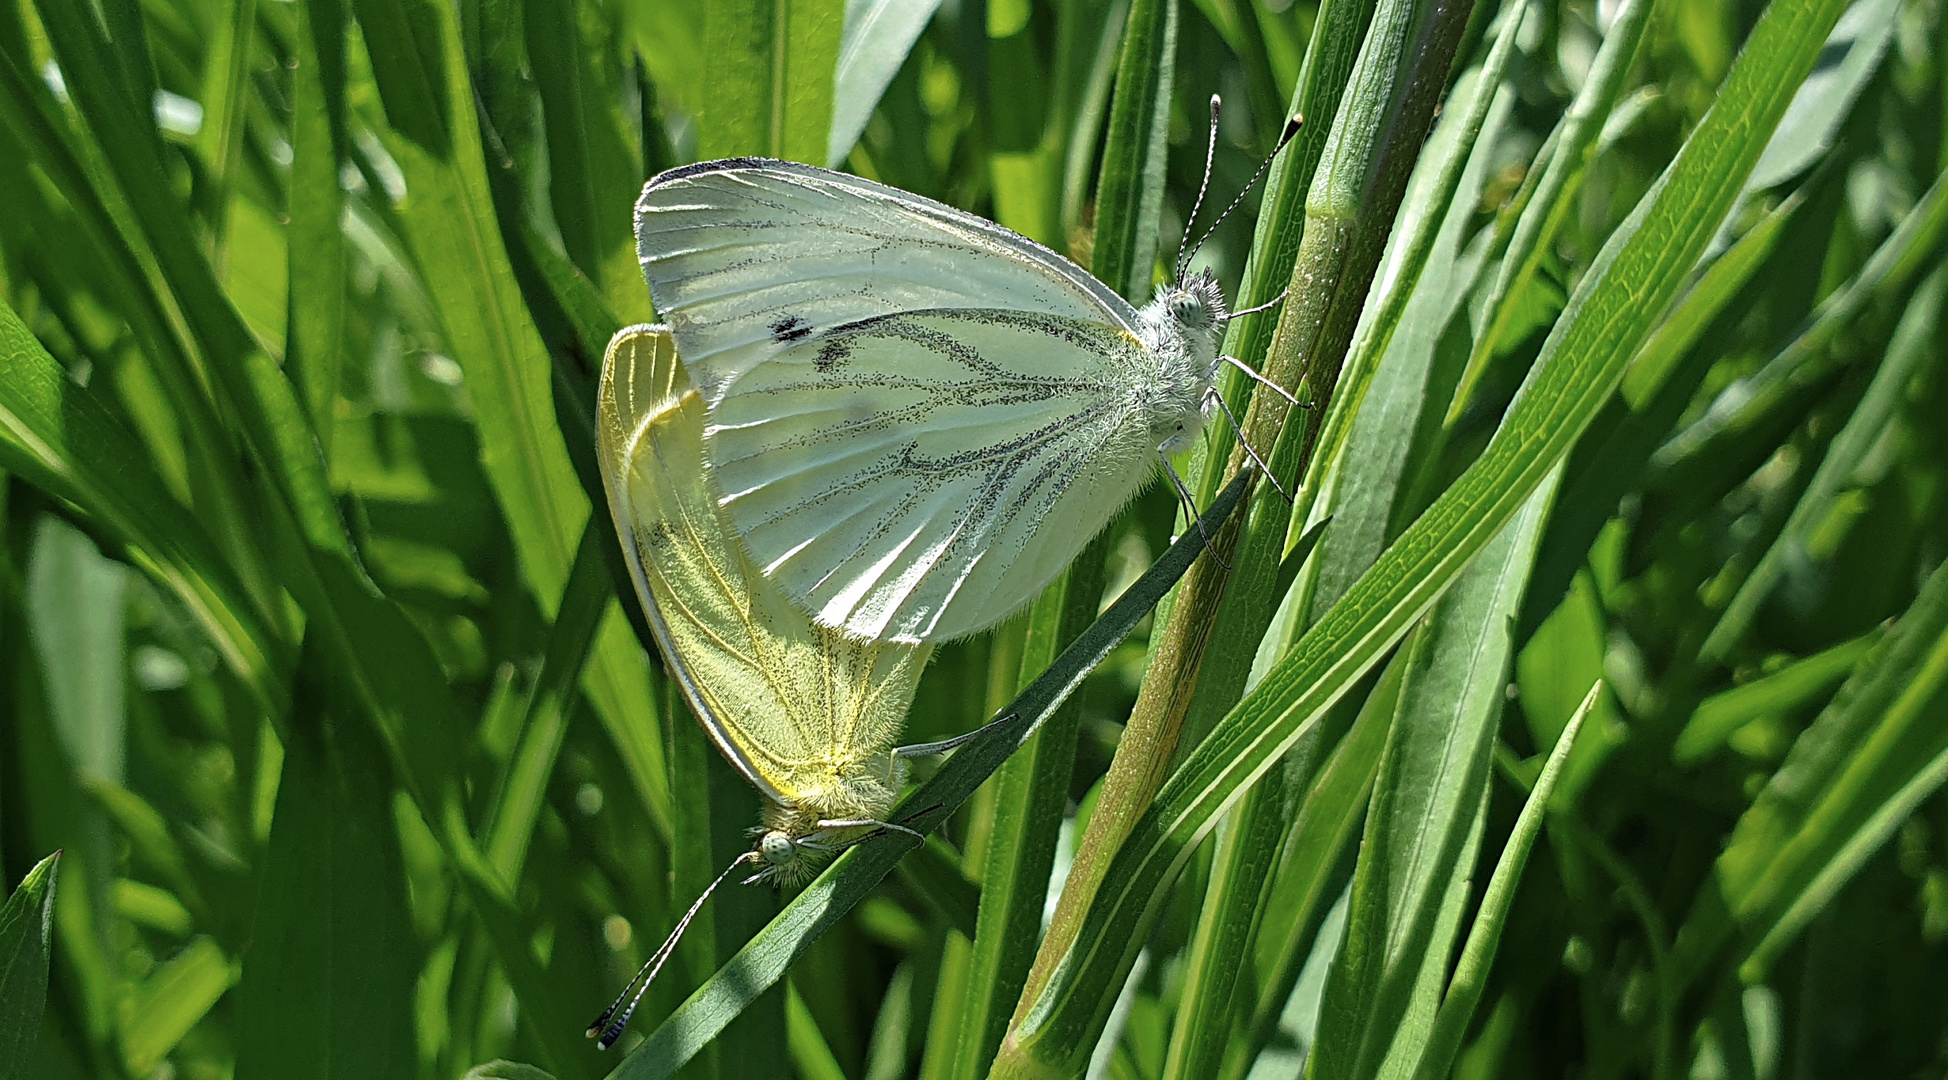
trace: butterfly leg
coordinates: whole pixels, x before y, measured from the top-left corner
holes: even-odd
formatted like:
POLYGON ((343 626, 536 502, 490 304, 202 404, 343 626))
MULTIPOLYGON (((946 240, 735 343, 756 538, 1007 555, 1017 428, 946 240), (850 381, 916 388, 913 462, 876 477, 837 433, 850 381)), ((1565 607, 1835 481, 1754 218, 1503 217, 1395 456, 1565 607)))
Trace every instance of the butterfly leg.
POLYGON ((818 829, 854 828, 873 826, 883 830, 888 830, 905 834, 924 843, 924 835, 903 825, 870 819, 821 819, 814 823, 818 829))
MULTIPOLYGON (((1245 316, 1268 310, 1283 303, 1289 294, 1289 287, 1271 300, 1259 305, 1227 313, 1225 317, 1226 322, 1245 316)), ((1235 358, 1225 358, 1237 362, 1235 358)))
POLYGON ((1204 542, 1206 549, 1224 570, 1229 571, 1231 566, 1218 552, 1214 546, 1212 537, 1206 528, 1203 518, 1196 508, 1195 502, 1185 483, 1175 469, 1164 450, 1164 446, 1159 446, 1158 451, 1164 467, 1181 501, 1192 518, 1204 542))
MULTIPOLYGON (((1238 358, 1227 354, 1220 357, 1221 362, 1230 364, 1258 383, 1268 387, 1283 397, 1295 407, 1309 409, 1310 404, 1301 401, 1275 381, 1270 379, 1248 365, 1238 358)), ((1255 308, 1245 312, 1235 313, 1232 317, 1261 309, 1255 308)), ((1283 300, 1283 293, 1279 298, 1283 300)))
POLYGON ((1243 429, 1223 398, 1222 394, 1213 387, 1206 391, 1207 396, 1214 399, 1237 433, 1240 444, 1260 472, 1289 504, 1295 503, 1293 496, 1284 489, 1267 465, 1244 437, 1243 429))
POLYGON ((898 747, 890 751, 893 758, 907 758, 945 754, 1016 718, 1018 714, 1010 713, 987 723, 972 731, 942 741, 898 747))

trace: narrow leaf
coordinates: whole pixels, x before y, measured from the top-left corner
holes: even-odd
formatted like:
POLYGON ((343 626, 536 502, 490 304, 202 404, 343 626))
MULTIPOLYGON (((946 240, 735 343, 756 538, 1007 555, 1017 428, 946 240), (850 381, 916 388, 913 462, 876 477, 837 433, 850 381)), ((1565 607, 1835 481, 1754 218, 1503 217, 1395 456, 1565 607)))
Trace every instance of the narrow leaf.
POLYGON ((11 1080, 28 1075, 23 1070, 39 1046, 42 1014, 46 998, 54 900, 61 852, 56 852, 35 865, 0 908, 0 1019, 0 1072, 0 1080, 11 1080))

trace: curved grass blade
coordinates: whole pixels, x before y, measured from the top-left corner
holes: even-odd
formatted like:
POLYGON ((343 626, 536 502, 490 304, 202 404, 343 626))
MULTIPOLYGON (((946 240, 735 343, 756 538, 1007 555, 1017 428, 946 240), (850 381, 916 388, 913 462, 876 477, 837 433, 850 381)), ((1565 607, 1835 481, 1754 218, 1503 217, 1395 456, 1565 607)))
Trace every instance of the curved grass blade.
POLYGON ((1581 726, 1596 704, 1603 683, 1595 683, 1562 731, 1517 820, 1493 872, 1415 1070, 1413 1080, 1438 1080, 1448 1074, 1486 985, 1486 979, 1533 844, 1542 827, 1551 797, 1581 726))
POLYGON ((1752 806, 1741 817, 1679 936, 1676 960, 1683 980, 1697 979, 1720 949, 1741 948, 1741 976, 1756 981, 1916 806, 1948 777, 1948 729, 1939 722, 1948 698, 1948 565, 1932 572, 1916 598, 1794 746, 1752 806))
POLYGON ((292 661, 281 641, 261 621, 244 588, 195 515, 168 495, 168 485, 149 468, 150 456, 89 390, 71 381, 4 301, 0 301, 0 466, 81 507, 112 537, 132 546, 127 555, 190 611, 232 674, 275 715, 289 705, 284 675, 292 661))
MULTIPOLYGON (((1741 585, 1699 651, 1711 660, 1728 657, 1785 571, 1788 560, 1805 557, 1809 534, 1824 518, 1862 460, 1872 449, 1905 399, 1910 378, 1935 360, 1943 277, 1939 269, 1913 293, 1907 293, 1908 307, 1864 396, 1828 450, 1779 535, 1741 585)), ((1912 271, 1923 258, 1931 257, 1948 234, 1948 177, 1938 181, 1888 242, 1916 243, 1900 262, 1912 271)), ((1789 351, 1811 337, 1838 342, 1847 332, 1849 305, 1841 305, 1795 340, 1789 351)), ((1879 282, 1880 288, 1847 289, 1902 300, 1908 275, 1895 274, 1879 282)), ((1893 262, 1876 253, 1875 263, 1893 262)))
MULTIPOLYGON (((774 920, 654 1030, 640 1048, 610 1075, 612 1080, 662 1080, 673 1075, 763 991, 778 982, 791 962, 875 888, 915 843, 893 835, 852 847, 787 905, 774 920)), ((1008 719, 960 748, 935 776, 906 798, 890 818, 925 834, 943 822, 1054 712, 1205 550, 1199 532, 1188 531, 1001 714, 1008 719)), ((1227 487, 1204 513, 1214 527, 1226 521, 1238 506, 1244 485, 1241 478, 1227 487)))
POLYGON ((939 6, 941 0, 848 0, 834 78, 832 114, 825 165, 838 168, 858 141, 878 103, 939 6))

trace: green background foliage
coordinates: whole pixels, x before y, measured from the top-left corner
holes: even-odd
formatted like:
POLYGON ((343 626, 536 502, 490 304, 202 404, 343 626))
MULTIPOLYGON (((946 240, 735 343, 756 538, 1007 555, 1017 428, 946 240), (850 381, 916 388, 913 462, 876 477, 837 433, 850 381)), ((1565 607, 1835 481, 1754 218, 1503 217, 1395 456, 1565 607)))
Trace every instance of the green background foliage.
POLYGON ((0 0, 0 872, 0 1077, 119 1078, 1097 1077, 1122 1079, 1948 1076, 1948 331, 1948 12, 1939 0, 403 0, 0 0), (675 164, 740 153, 838 166, 987 216, 1066 253, 1139 302, 1222 205, 1243 198, 1197 255, 1239 306, 1286 301, 1227 327, 1226 349, 1298 394, 1302 410, 1227 371, 1227 408, 1178 467, 1198 495, 1220 564, 1156 484, 1019 619, 936 652, 906 726, 914 743, 1017 717, 919 775, 904 807, 933 837, 857 847, 797 895, 728 886, 702 911, 617 1051, 600 1054, 581 1030, 749 837, 758 797, 712 750, 646 644, 593 462, 593 380, 610 334, 654 316, 635 261, 630 207, 645 178, 675 164), (1206 209, 1192 228, 1212 94, 1223 94, 1206 209), (1238 429, 1294 499, 1247 478, 1238 429), (1306 123, 1255 188, 1249 182, 1294 113, 1306 123))

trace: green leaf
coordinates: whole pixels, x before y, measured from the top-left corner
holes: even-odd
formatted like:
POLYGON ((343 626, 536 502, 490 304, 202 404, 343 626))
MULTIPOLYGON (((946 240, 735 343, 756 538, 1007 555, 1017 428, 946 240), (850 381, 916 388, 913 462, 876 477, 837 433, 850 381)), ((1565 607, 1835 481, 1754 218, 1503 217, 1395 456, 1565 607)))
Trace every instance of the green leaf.
POLYGON ((548 778, 553 774, 565 734, 573 690, 614 594, 602 545, 605 523, 591 517, 569 578, 520 727, 517 745, 499 786, 496 806, 487 826, 483 852, 506 882, 521 881, 522 869, 541 812, 548 778))
POLYGON ((1937 346, 1941 337, 1940 316, 1948 272, 1938 268, 1913 292, 1883 359, 1864 394, 1823 457, 1780 532, 1740 586, 1701 649, 1707 656, 1724 657, 1756 616, 1762 603, 1782 578, 1789 562, 1812 562, 1812 534, 1831 513, 1907 401, 1911 381, 1931 366, 1938 366, 1937 346))
MULTIPOLYGON (((448 348, 461 367, 481 439, 483 464, 512 532, 524 576, 544 614, 551 617, 567 580, 577 542, 589 514, 589 503, 572 469, 552 407, 549 357, 526 309, 502 242, 487 182, 478 126, 469 122, 454 129, 451 148, 432 149, 408 128, 387 144, 405 175, 409 196, 398 212, 406 238, 439 316, 448 348)), ((395 66, 411 66, 415 72, 394 75, 394 85, 428 83, 441 101, 463 102, 471 115, 473 93, 461 55, 456 17, 439 5, 414 35, 431 37, 425 46, 372 48, 372 65, 382 90, 387 84, 383 72, 395 66), (435 50, 431 63, 420 57, 425 48, 435 50)), ((368 27, 368 43, 376 38, 378 27, 368 27)))
POLYGON ((1742 815, 1678 938, 1680 968, 1689 976, 1736 932, 1741 936, 1745 978, 1759 980, 1778 955, 1920 802, 1948 777, 1948 729, 1938 722, 1948 691, 1948 565, 1934 570, 1912 605, 1801 736, 1751 808, 1742 815))
POLYGON ((1651 462, 1661 474, 1675 474, 1692 462, 1707 460, 1721 452, 1721 447, 1760 423, 1799 387, 1815 383, 1851 355, 1836 347, 1875 301, 1904 299, 1933 265, 1935 254, 1948 239, 1948 181, 1938 179, 1847 284, 1826 297, 1789 343, 1759 369, 1720 392, 1712 407, 1659 448, 1651 462))
POLYGON ((54 732, 79 774, 119 784, 124 778, 126 754, 124 599, 127 581, 125 567, 102 557, 89 539, 62 521, 44 517, 39 524, 26 570, 27 623, 38 658, 54 732))
POLYGON ((333 693, 314 683, 304 697, 309 707, 293 718, 238 998, 240 1040, 236 1066, 239 1079, 331 1080, 399 1075, 411 1070, 417 1058, 412 1019, 418 948, 406 902, 406 883, 393 812, 390 772, 382 746, 363 722, 334 723, 324 710, 333 693))
MULTIPOLYGON (((100 60, 111 41, 88 7, 46 1, 36 5, 76 103, 89 124, 108 163, 119 194, 132 209, 137 227, 204 359, 203 373, 221 390, 259 464, 270 476, 279 511, 293 519, 306 543, 321 552, 347 555, 350 543, 331 496, 323 459, 292 384, 257 342, 218 283, 215 271, 191 229, 157 154, 148 104, 130 97, 100 60)), ((185 372, 169 376, 193 382, 185 372)))
POLYGON ((1381 761, 1354 879, 1347 935, 1326 986, 1318 1037, 1308 1061, 1307 1075, 1318 1078, 1377 1077, 1416 1059, 1434 1017, 1421 1005, 1426 957, 1439 957, 1432 987, 1438 995, 1456 927, 1447 920, 1450 883, 1467 878, 1474 861, 1469 852, 1482 808, 1512 648, 1507 628, 1519 607, 1555 482, 1546 483, 1432 609, 1412 637, 1389 745, 1381 761))
POLYGON ((1179 14, 1177 0, 1133 0, 1124 30, 1108 124, 1107 144, 1097 191, 1098 210, 1091 266, 1097 277, 1128 299, 1141 303, 1151 292, 1157 248, 1179 14))
MULTIPOLYGON (((1353 863, 1351 852, 1366 814, 1371 788, 1388 741, 1407 665, 1404 656, 1396 654, 1364 699, 1349 729, 1340 737, 1314 782, 1307 788, 1280 859, 1278 875, 1268 899, 1253 958, 1261 975, 1253 987, 1257 1001, 1241 1032, 1227 1049, 1222 1076, 1230 1080, 1244 1077, 1278 1032, 1285 1010, 1315 949, 1325 941, 1323 927, 1349 880, 1353 863)), ((1321 725, 1320 739, 1328 738, 1327 725, 1321 725)))
POLYGON ((785 5, 768 0, 709 0, 704 6, 704 90, 700 104, 698 154, 706 159, 752 154, 818 164, 825 162, 832 139, 834 78, 846 19, 846 0, 811 0, 785 5))
POLYGON ((0 1080, 11 1080, 27 1075, 21 1070, 39 1046, 42 1014, 46 999, 54 900, 61 852, 56 852, 37 863, 0 908, 0 1018, 0 1080))
POLYGON ((1542 299, 1552 316, 1561 307, 1554 297, 1536 297, 1551 287, 1538 274, 1577 203, 1575 197, 1586 177, 1607 117, 1614 113, 1654 5, 1653 0, 1631 0, 1619 5, 1586 79, 1551 138, 1554 147, 1516 224, 1484 308, 1491 314, 1486 326, 1473 340, 1471 351, 1447 412, 1447 423, 1452 426, 1497 352, 1507 347, 1537 300, 1542 299))
POLYGON ((218 945, 208 937, 199 937, 148 974, 120 1003, 120 1044, 127 1072, 147 1076, 207 1014, 236 981, 236 970, 218 945))
POLYGON ((884 93, 939 7, 941 0, 847 0, 841 41, 836 65, 830 133, 824 164, 837 169, 855 145, 884 93))
POLYGON ((328 456, 335 427, 334 410, 346 357, 347 247, 342 229, 343 199, 340 177, 346 134, 344 15, 342 0, 307 0, 299 5, 292 93, 289 258, 290 310, 285 351, 313 427, 328 456))
POLYGON ((1517 819, 1486 888, 1430 1032, 1422 1048, 1413 1074, 1414 1080, 1435 1080, 1448 1075, 1486 986, 1486 980, 1534 841, 1541 832, 1553 793, 1582 726, 1597 702, 1602 685, 1596 683, 1562 730, 1517 819))
POLYGON ((1827 692, 1848 676, 1880 640, 1884 632, 1878 629, 1787 664, 1763 676, 1712 695, 1700 702, 1677 736, 1672 749, 1672 761, 1682 766, 1696 765, 1716 751, 1733 732, 1751 721, 1797 709, 1827 692))
POLYGON ((230 566, 192 513, 169 496, 169 486, 148 468, 149 456, 90 391, 72 382, 5 304, 0 302, 0 465, 82 508, 109 534, 130 545, 129 558, 184 604, 235 676, 275 713, 286 695, 279 672, 288 662, 286 649, 262 622, 230 566))
POLYGON ((441 7, 431 0, 352 0, 387 121, 391 129, 434 157, 444 158, 452 152, 454 110, 450 106, 449 79, 460 73, 449 69, 453 58, 446 46, 441 7))
POLYGON ((545 1071, 530 1065, 498 1059, 475 1067, 464 1074, 461 1080, 556 1080, 553 1076, 545 1071))
POLYGON ((794 984, 787 981, 786 1037, 792 1061, 800 1080, 846 1080, 846 1074, 794 984))

